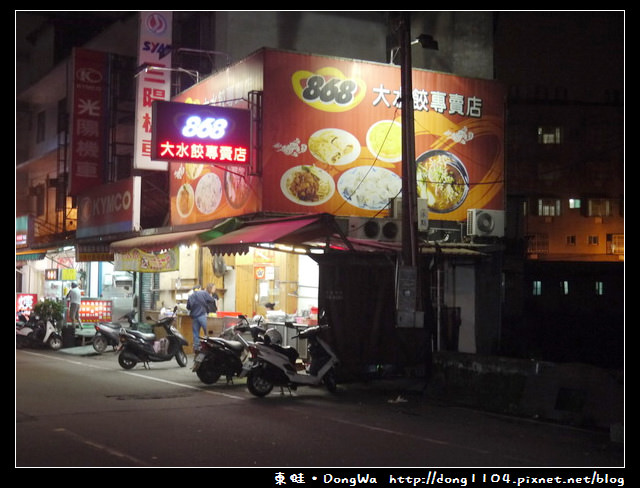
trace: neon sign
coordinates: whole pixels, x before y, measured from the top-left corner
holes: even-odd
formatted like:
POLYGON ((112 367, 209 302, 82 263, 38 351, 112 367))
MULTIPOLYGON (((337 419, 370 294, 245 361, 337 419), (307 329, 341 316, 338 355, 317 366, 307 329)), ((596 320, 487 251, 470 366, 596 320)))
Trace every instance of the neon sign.
POLYGON ((249 164, 250 132, 250 110, 161 101, 153 101, 151 160, 197 163, 249 164))

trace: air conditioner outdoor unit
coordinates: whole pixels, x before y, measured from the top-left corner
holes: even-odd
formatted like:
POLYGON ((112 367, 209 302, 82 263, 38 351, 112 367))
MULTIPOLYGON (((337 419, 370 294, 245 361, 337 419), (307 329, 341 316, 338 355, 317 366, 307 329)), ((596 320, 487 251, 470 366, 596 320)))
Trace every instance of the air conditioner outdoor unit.
POLYGON ((467 209, 467 235, 482 237, 504 237, 504 211, 499 210, 477 209, 467 209))
POLYGON ((349 217, 348 236, 353 238, 397 242, 402 240, 401 220, 393 218, 375 218, 349 217))

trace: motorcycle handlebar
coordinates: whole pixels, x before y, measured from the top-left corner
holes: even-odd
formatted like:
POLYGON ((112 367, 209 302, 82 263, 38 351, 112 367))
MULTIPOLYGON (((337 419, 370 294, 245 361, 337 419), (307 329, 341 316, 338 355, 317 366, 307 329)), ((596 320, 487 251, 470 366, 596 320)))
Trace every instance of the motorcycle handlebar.
POLYGON ((310 333, 317 332, 315 331, 319 332, 330 328, 331 327, 327 324, 318 324, 320 325, 310 326, 303 330, 298 334, 294 336, 291 337, 294 338, 299 338, 299 337, 303 338, 310 333))

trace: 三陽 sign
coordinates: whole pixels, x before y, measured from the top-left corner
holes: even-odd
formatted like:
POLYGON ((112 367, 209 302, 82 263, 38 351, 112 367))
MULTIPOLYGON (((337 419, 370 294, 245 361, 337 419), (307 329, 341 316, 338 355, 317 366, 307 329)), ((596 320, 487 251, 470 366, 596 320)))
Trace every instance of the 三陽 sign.
POLYGON ((153 105, 151 159, 178 162, 232 164, 248 164, 250 143, 250 110, 171 102, 155 101, 153 105))

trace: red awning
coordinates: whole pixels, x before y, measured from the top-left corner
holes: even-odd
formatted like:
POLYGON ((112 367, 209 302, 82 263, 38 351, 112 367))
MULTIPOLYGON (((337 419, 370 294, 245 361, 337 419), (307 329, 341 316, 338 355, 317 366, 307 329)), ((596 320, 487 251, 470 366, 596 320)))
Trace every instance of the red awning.
POLYGON ((295 245, 300 245, 315 240, 325 239, 336 233, 335 222, 325 214, 308 216, 284 218, 247 222, 240 228, 208 241, 202 244, 210 249, 212 254, 240 254, 247 253, 250 246, 257 246, 261 244, 276 243, 295 245))
POLYGON ((206 229, 194 230, 170 233, 149 235, 136 237, 114 242, 110 246, 112 251, 117 252, 125 252, 134 249, 140 249, 149 252, 153 252, 171 248, 180 245, 188 245, 194 243, 199 243, 198 236, 207 230, 206 229))

